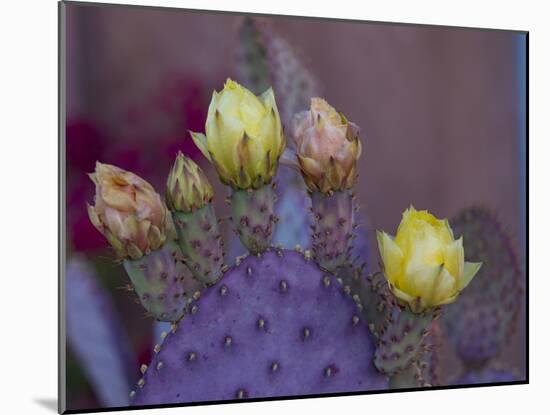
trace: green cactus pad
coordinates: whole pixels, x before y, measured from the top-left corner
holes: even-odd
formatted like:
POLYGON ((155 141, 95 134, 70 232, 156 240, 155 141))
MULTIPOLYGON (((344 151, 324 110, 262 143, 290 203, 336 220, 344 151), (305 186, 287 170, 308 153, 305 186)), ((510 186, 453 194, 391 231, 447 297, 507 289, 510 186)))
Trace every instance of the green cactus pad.
POLYGON ((443 334, 440 322, 440 319, 432 322, 428 335, 424 339, 424 351, 421 355, 418 362, 419 372, 419 377, 417 381, 417 386, 437 386, 441 384, 441 377, 442 377, 440 361, 440 352, 443 341, 443 334))
POLYGON ((499 351, 506 345, 514 331, 523 296, 522 277, 517 254, 513 248, 511 240, 497 219, 486 209, 475 207, 464 210, 450 222, 456 237, 463 235, 465 254, 465 258, 470 261, 482 261, 483 266, 467 288, 461 293, 456 302, 444 308, 443 320, 449 339, 455 350, 467 368, 474 368, 483 366, 498 355, 499 351))
POLYGON ((274 189, 274 185, 266 185, 255 190, 233 190, 231 196, 232 218, 235 230, 244 246, 253 254, 261 253, 265 251, 270 247, 274 226, 278 219, 274 212, 276 197, 274 189))
POLYGON ((353 196, 350 190, 334 192, 330 195, 326 195, 319 192, 311 192, 313 218, 312 233, 312 248, 317 262, 321 268, 330 271, 335 271, 336 269, 349 263, 354 236, 353 232, 354 226, 354 217, 353 196))
POLYGON ((421 362, 417 360, 413 360, 411 364, 401 371, 395 375, 390 377, 389 381, 389 385, 390 389, 406 389, 411 388, 432 386, 424 380, 422 376, 423 371, 421 366, 421 362))
POLYGON ((364 277, 362 267, 356 267, 349 266, 338 269, 337 273, 337 277, 342 281, 345 291, 350 293, 360 311, 367 322, 370 331, 377 340, 384 331, 391 316, 391 311, 394 306, 394 302, 386 281, 384 277, 381 273, 377 273, 364 277))
POLYGON ((438 321, 430 322, 433 316, 427 315, 421 317, 416 330, 410 332, 408 336, 399 335, 399 331, 408 323, 405 317, 417 320, 418 316, 401 309, 390 292, 385 277, 380 273, 364 276, 363 270, 364 266, 349 266, 341 268, 337 271, 338 280, 342 282, 345 291, 351 295, 367 323, 370 331, 376 339, 377 347, 378 369, 390 377, 390 387, 395 388, 404 388, 432 386, 439 383, 437 375, 438 371, 437 346, 440 342, 439 338, 438 321), (400 356, 397 360, 383 359, 383 355, 396 357, 396 354, 400 356), (413 347, 412 353, 408 347, 410 343, 413 347), (409 314, 400 315, 404 312, 409 314))
POLYGON ((223 248, 222 250, 223 243, 215 213, 211 203, 207 203, 206 205, 199 209, 189 213, 179 212, 172 213, 178 236, 178 242, 182 252, 182 257, 184 262, 188 267, 195 278, 207 285, 213 284, 221 277, 224 261, 223 248))
POLYGON ((190 302, 199 296, 202 284, 192 278, 187 268, 180 262, 179 249, 173 241, 169 241, 162 247, 136 260, 127 259, 123 261, 124 267, 132 282, 136 293, 143 307, 157 320, 171 322, 176 322, 184 315, 190 302))
POLYGON ((423 340, 429 333, 429 328, 434 318, 438 312, 437 310, 428 310, 421 314, 413 313, 407 309, 397 306, 393 308, 391 316, 386 329, 381 335, 378 340, 377 349, 375 354, 374 363, 378 370, 391 377, 397 376, 411 365, 417 362, 425 347, 423 340))

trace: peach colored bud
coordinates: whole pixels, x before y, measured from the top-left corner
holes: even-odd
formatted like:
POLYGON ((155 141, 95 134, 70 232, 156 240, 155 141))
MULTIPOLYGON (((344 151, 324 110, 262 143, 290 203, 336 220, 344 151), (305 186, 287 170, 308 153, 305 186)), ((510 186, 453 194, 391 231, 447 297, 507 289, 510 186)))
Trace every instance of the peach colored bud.
POLYGON ((96 187, 95 206, 88 205, 88 214, 93 225, 104 235, 120 257, 136 259, 151 251, 161 247, 169 236, 173 237, 174 230, 170 215, 164 203, 151 185, 137 175, 114 166, 97 162, 95 172, 89 175, 96 187))
POLYGON ((343 114, 339 113, 322 98, 312 98, 310 109, 295 115, 293 122, 293 136, 296 146, 296 155, 299 168, 308 187, 311 191, 327 193, 351 188, 355 183, 357 175, 356 163, 361 154, 361 143, 358 135, 359 129, 355 124, 348 121, 343 114))

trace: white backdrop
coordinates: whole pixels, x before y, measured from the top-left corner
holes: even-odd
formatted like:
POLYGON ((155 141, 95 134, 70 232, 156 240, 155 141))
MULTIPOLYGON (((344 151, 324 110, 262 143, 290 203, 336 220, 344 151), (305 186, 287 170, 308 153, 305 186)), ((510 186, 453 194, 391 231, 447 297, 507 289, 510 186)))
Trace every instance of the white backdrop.
MULTIPOLYGON (((1 404, 3 413, 52 413, 57 393, 57 61, 57 5, 55 0, 13 1, 2 4, 0 29, 1 85, 0 138, 2 145, 0 152, 1 201, 0 234, 2 268, 0 274, 0 350, 3 361, 0 365, 1 404)), ((357 413, 393 413, 399 411, 410 413, 437 414, 493 413, 514 414, 548 406, 545 399, 550 385, 548 302, 550 274, 547 268, 546 235, 550 233, 547 211, 550 202, 548 161, 550 136, 547 101, 550 72, 548 12, 541 1, 465 0, 452 2, 424 1, 360 2, 356 0, 340 0, 331 2, 286 0, 269 1, 235 0, 127 1, 136 4, 331 17, 371 20, 530 30, 530 167, 530 303, 530 385, 367 396, 170 409, 162 413, 224 414, 275 414, 281 411, 300 411, 319 414, 346 411, 357 413)))

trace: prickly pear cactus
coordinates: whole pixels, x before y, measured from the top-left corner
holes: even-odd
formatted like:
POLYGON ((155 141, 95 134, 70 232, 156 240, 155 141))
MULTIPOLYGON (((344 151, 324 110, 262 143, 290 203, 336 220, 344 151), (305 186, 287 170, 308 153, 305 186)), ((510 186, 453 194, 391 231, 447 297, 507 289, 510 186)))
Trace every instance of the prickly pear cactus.
MULTIPOLYGON (((292 116, 307 107, 311 98, 320 92, 319 84, 313 75, 299 59, 297 54, 287 42, 275 33, 267 23, 251 18, 244 18, 239 30, 240 47, 237 58, 237 69, 244 84, 257 94, 261 93, 271 86, 275 92, 282 122, 289 135, 292 116)), ((273 243, 288 248, 294 248, 297 244, 306 249, 311 244, 307 230, 311 224, 311 219, 308 214, 311 202, 302 179, 297 173, 287 168, 279 168, 277 175, 279 201, 274 212, 286 226, 278 226, 273 237, 273 243)), ((287 145, 292 146, 292 140, 287 140, 287 145)))
POLYGON ((132 395, 134 404, 138 405, 300 395, 374 390, 387 387, 387 380, 372 366, 373 343, 364 320, 342 287, 333 276, 322 272, 308 256, 293 251, 277 250, 258 256, 249 256, 227 272, 222 280, 212 287, 192 306, 192 310, 166 338, 132 395))
POLYGON ((423 321, 401 309, 389 290, 387 282, 381 272, 365 276, 366 263, 361 264, 342 268, 337 271, 338 280, 342 282, 344 291, 351 295, 368 326, 369 330, 374 337, 377 348, 375 355, 375 365, 383 373, 389 376, 393 376, 391 386, 395 388, 402 388, 431 386, 439 384, 438 365, 438 347, 440 343, 440 331, 438 321, 431 321, 434 315, 426 315, 423 321))
POLYGON ((417 364, 419 355, 423 352, 424 344, 421 340, 429 334, 429 328, 434 318, 434 313, 431 309, 421 314, 412 313, 408 309, 399 307, 394 307, 390 316, 390 320, 386 329, 379 337, 378 343, 374 360, 375 366, 382 372, 390 376, 395 376, 406 370, 412 364, 417 364))
POLYGON ((124 259, 124 267, 132 282, 137 295, 144 308, 156 319, 161 321, 176 322, 183 316, 194 295, 203 288, 202 284, 192 278, 187 268, 180 262, 179 249, 175 242, 168 241, 159 249, 151 252, 136 260, 124 259))
POLYGON ((276 195, 274 191, 275 184, 263 186, 255 190, 233 190, 231 197, 232 220, 241 241, 248 249, 252 253, 260 253, 266 250, 270 246, 273 233, 274 224, 278 222, 278 218, 274 213, 274 208, 276 200, 276 195))
POLYGON ((223 243, 213 206, 210 202, 201 208, 193 212, 172 212, 174 222, 178 235, 178 240, 182 253, 182 258, 190 270, 197 279, 208 285, 213 283, 222 275, 221 270, 224 264, 223 243))
POLYGON ((349 262, 351 258, 352 243, 354 236, 353 232, 354 226, 354 216, 353 197, 350 191, 342 191, 334 192, 330 195, 326 195, 319 192, 312 192, 311 196, 312 200, 313 225, 312 226, 312 247, 317 261, 322 268, 331 271, 333 271, 349 262))
POLYGON ((507 342, 514 330, 522 298, 521 273, 517 255, 512 246, 511 240, 495 217, 486 209, 475 207, 465 210, 450 222, 456 235, 463 235, 465 256, 476 261, 482 261, 483 265, 478 274, 469 286, 464 290, 455 303, 448 306, 444 309, 443 319, 448 337, 456 352, 467 368, 481 367, 495 357, 507 342))
POLYGON ((443 341, 443 330, 441 326, 441 320, 435 320, 431 325, 428 336, 424 340, 424 352, 419 359, 420 363, 420 378, 423 384, 418 386, 425 386, 429 385, 434 386, 439 386, 442 382, 442 377, 440 359, 441 348, 443 341))

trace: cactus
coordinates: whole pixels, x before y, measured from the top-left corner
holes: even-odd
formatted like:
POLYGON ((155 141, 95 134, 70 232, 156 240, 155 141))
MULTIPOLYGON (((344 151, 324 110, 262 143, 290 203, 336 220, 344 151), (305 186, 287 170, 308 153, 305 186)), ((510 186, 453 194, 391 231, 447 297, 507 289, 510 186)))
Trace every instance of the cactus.
POLYGON ((182 254, 182 259, 194 276, 196 278, 205 284, 210 285, 217 281, 221 276, 224 263, 224 256, 222 248, 223 244, 218 223, 212 204, 210 203, 193 212, 173 212, 172 214, 178 237, 178 241, 182 254))
MULTIPOLYGON (((173 323, 170 330, 154 348, 155 356, 149 366, 142 365, 142 377, 130 395, 135 405, 272 397, 373 390, 383 388, 425 387, 438 384, 439 309, 433 296, 438 285, 413 297, 403 292, 395 293, 396 287, 380 272, 366 276, 365 250, 353 246, 354 214, 351 185, 343 189, 321 189, 325 185, 324 176, 308 184, 314 218, 312 251, 299 248, 292 251, 272 247, 270 241, 273 233, 275 192, 273 183, 247 189, 231 189, 232 219, 241 240, 253 255, 236 257, 235 266, 219 268, 224 277, 213 279, 208 289, 189 276, 181 260, 193 264, 185 254, 191 252, 187 244, 167 239, 159 249, 145 251, 140 258, 124 258, 124 265, 144 306, 155 318, 173 323), (321 257, 337 247, 338 255, 321 257)), ((209 237, 201 223, 216 220, 209 197, 201 198, 203 202, 187 212, 173 211, 180 237, 191 241, 209 237)), ((425 225, 442 229, 445 243, 454 249, 461 239, 448 243, 454 236, 447 222, 411 209, 425 225)), ((393 262, 398 257, 388 243, 394 239, 379 233, 379 242, 386 273, 396 271, 393 262)), ((491 263, 494 246, 477 234, 475 240, 465 243, 491 247, 487 255, 476 258, 491 263)), ((459 295, 447 287, 443 304, 459 295)), ((486 379, 484 371, 470 371, 465 374, 486 379)), ((447 271, 439 264, 436 277, 447 271)), ((418 243, 424 242, 417 234, 411 233, 418 243)), ((507 274, 500 279, 509 282, 511 277, 507 274)), ((168 205, 175 209, 171 195, 168 205)), ((455 225, 455 231, 462 232, 461 226, 455 225)), ((395 282, 400 277, 390 273, 395 282)), ((467 322, 468 312, 461 313, 467 322)), ((460 262, 448 265, 460 267, 460 262)), ((189 203, 189 195, 182 202, 189 203)), ((490 236, 495 234, 483 229, 490 236)))
POLYGON ((370 333, 374 336, 377 347, 375 358, 375 363, 380 371, 391 377, 390 386, 394 388, 402 388, 431 386, 439 384, 438 371, 438 360, 437 349, 440 343, 440 331, 437 320, 430 323, 430 315, 425 321, 417 322, 415 317, 405 313, 396 302, 389 289, 386 281, 380 272, 365 276, 366 262, 358 265, 344 267, 339 269, 337 275, 342 282, 345 291, 351 295, 368 326, 370 333), (397 331, 403 331, 405 316, 413 320, 411 326, 417 326, 415 330, 410 330, 408 334, 404 336, 397 331))
POLYGON ((331 271, 333 271, 349 262, 351 258, 352 241, 354 237, 353 233, 354 223, 354 218, 353 197, 350 191, 339 191, 328 195, 323 194, 319 192, 313 192, 311 196, 312 202, 312 210, 314 221, 312 228, 312 247, 317 261, 322 268, 331 271))
MULTIPOLYGON (((239 29, 240 46, 237 58, 237 70, 243 82, 255 93, 259 94, 272 85, 276 95, 282 123, 288 135, 291 130, 291 119, 295 113, 306 108, 310 100, 320 89, 317 80, 299 59, 297 54, 290 45, 266 24, 253 18, 244 18, 239 29)), ((306 249, 311 244, 307 230, 311 224, 311 219, 308 213, 311 206, 311 200, 307 195, 303 181, 295 172, 288 169, 279 169, 277 176, 279 201, 275 208, 275 214, 285 223, 285 227, 277 227, 273 236, 273 243, 288 248, 294 248, 297 244, 306 249)))
POLYGON ((440 359, 440 353, 443 340, 443 330, 441 326, 441 320, 435 320, 431 325, 428 336, 424 340, 424 352, 420 358, 420 378, 423 384, 418 386, 423 386, 427 385, 438 386, 442 383, 442 377, 440 359))
POLYGON ((263 252, 270 246, 273 233, 273 228, 278 219, 274 212, 276 197, 274 190, 274 184, 255 190, 233 190, 231 197, 232 219, 236 231, 242 243, 254 254, 263 252))
POLYGON ((495 358, 514 332, 522 297, 521 274, 517 255, 512 245, 511 240, 497 219, 486 208, 472 207, 462 212, 450 222, 457 235, 462 235, 464 240, 465 255, 484 263, 478 275, 462 294, 455 303, 447 307, 443 315, 443 320, 450 343, 468 370, 482 367, 495 358))
POLYGON ((163 247, 135 260, 125 258, 123 265, 132 282, 135 290, 143 307, 157 320, 172 322, 178 321, 184 314, 193 298, 199 296, 202 285, 191 277, 187 268, 182 265, 179 255, 179 249, 176 243, 169 240, 163 247))
POLYGON ((130 395, 133 405, 149 405, 366 391, 388 388, 425 387, 440 384, 439 346, 441 342, 440 307, 446 308, 445 327, 466 369, 463 379, 470 382, 509 378, 509 373, 487 367, 510 333, 517 311, 520 273, 515 255, 498 224, 482 210, 469 210, 450 223, 425 211, 405 210, 395 238, 384 232, 377 233, 382 271, 367 276, 370 257, 365 230, 356 241, 357 219, 354 192, 362 146, 358 127, 323 99, 313 96, 319 86, 287 42, 276 35, 268 25, 246 17, 241 27, 240 70, 246 88, 228 78, 222 90, 213 92, 203 133, 190 132, 196 146, 212 165, 223 185, 229 186, 230 221, 240 242, 226 238, 233 264, 230 268, 224 258, 223 239, 212 203, 213 189, 204 173, 194 162, 179 154, 168 178, 164 203, 148 182, 117 167, 98 163, 91 177, 96 186, 95 205, 88 208, 91 223, 106 237, 124 265, 143 306, 156 320, 172 323, 154 347, 155 354, 130 395), (482 264, 465 262, 465 257, 486 263, 478 282, 465 289, 482 264), (289 170, 278 170, 279 160, 301 173, 289 170), (465 239, 455 239, 452 230, 465 239), (291 146, 285 151, 288 136, 291 146))
POLYGON ((375 354, 374 363, 379 370, 391 377, 398 376, 410 366, 417 363, 419 357, 423 350, 424 345, 422 339, 429 333, 428 329, 437 313, 437 310, 427 310, 421 314, 413 313, 406 308, 394 307, 392 311, 386 330, 379 337, 377 349, 375 354))
POLYGON ((171 211, 184 263, 188 266, 195 278, 207 285, 214 283, 221 277, 224 255, 222 248, 222 242, 217 219, 212 205, 213 193, 212 186, 200 168, 190 159, 179 153, 167 180, 166 197, 167 206, 171 211))
POLYGON ((345 292, 332 275, 321 272, 308 255, 286 250, 275 250, 258 257, 250 256, 229 270, 221 281, 209 289, 192 307, 192 312, 167 336, 132 395, 135 405, 298 395, 374 390, 387 387, 387 381, 372 365, 373 345, 364 321, 345 292))

